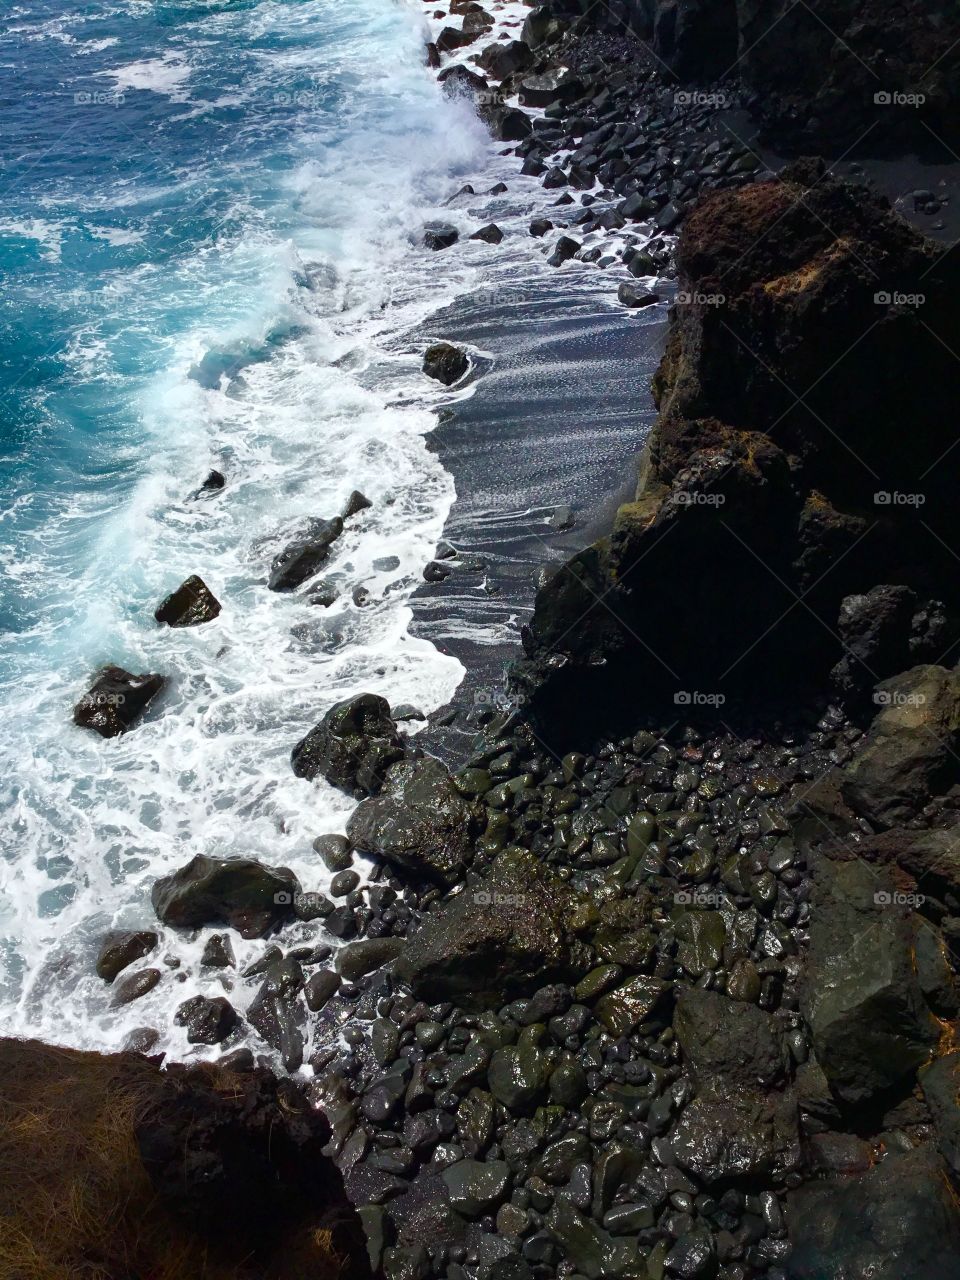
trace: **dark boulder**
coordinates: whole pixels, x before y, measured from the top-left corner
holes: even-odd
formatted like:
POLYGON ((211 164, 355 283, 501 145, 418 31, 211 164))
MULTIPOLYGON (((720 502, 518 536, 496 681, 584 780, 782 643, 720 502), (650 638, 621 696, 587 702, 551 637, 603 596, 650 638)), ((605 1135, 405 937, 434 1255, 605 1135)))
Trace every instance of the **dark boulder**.
POLYGON ((529 137, 533 131, 530 116, 518 108, 507 108, 497 103, 486 105, 481 113, 496 138, 502 141, 520 141, 529 137))
MULTIPOLYGON (((823 856, 817 866, 816 889, 801 1007, 809 1025, 816 1059, 836 1097, 848 1105, 858 1105, 897 1089, 906 1094, 912 1089, 918 1068, 930 1057, 942 1029, 925 1004, 915 964, 915 919, 894 900, 892 880, 860 860, 840 861, 823 856)), ((844 844, 836 846, 837 857, 850 857, 844 844)))
POLYGON ((498 244, 503 240, 504 236, 502 231, 495 223, 491 223, 479 229, 470 236, 470 240, 478 240, 492 244, 498 244))
POLYGON ((155 988, 162 979, 162 972, 155 968, 148 968, 139 971, 126 973, 114 983, 110 1003, 111 1008, 121 1007, 143 997, 155 988))
POLYGON ((524 21, 521 33, 522 42, 533 50, 556 42, 563 34, 566 28, 565 22, 555 15, 550 4, 544 4, 530 10, 524 21))
POLYGON ((956 754, 960 741, 960 674, 941 666, 918 666, 879 685, 873 699, 880 707, 866 737, 845 769, 840 789, 849 806, 877 826, 892 827, 916 815, 932 795, 941 795, 960 779, 960 760, 956 754))
POLYGON ((380 793, 388 768, 404 758, 405 750, 386 700, 374 694, 361 694, 333 706, 314 729, 295 745, 292 754, 293 770, 296 776, 313 780, 319 775, 334 786, 358 799, 380 793))
POLYGON ((117 736, 129 730, 141 716, 149 703, 163 687, 165 680, 160 674, 134 675, 112 664, 101 669, 91 687, 74 707, 73 718, 75 725, 92 729, 105 738, 117 736))
POLYGON ((960 1272, 960 1214, 943 1163, 927 1143, 907 1152, 892 1151, 865 1174, 812 1182, 788 1194, 786 1219, 793 1250, 788 1265, 789 1280, 821 1280, 826 1276, 870 1277, 874 1280, 942 1280, 960 1272))
POLYGON ((270 590, 281 592, 293 591, 314 575, 328 559, 331 545, 343 532, 343 518, 336 516, 329 520, 317 519, 309 521, 303 534, 291 543, 273 560, 268 585, 270 590))
POLYGON ((349 496, 344 508, 341 519, 346 520, 366 509, 369 509, 374 504, 363 493, 357 490, 353 490, 349 496))
POLYGON ((107 934, 102 941, 96 964, 96 972, 105 982, 113 982, 119 973, 130 964, 146 955, 155 948, 159 940, 157 933, 150 931, 135 931, 117 930, 107 934))
POLYGON ((546 107, 555 102, 570 103, 583 95, 585 86, 581 79, 567 70, 552 69, 540 74, 527 76, 520 80, 518 92, 521 105, 537 107, 546 107))
POLYGON ((422 243, 427 247, 435 251, 441 250, 451 246, 459 239, 459 231, 451 224, 440 222, 433 222, 425 225, 423 231, 422 243))
POLYGON ((734 1001, 724 995, 694 987, 683 990, 678 1000, 674 1017, 674 1026, 684 1057, 696 1081, 704 1087, 723 1092, 749 1088, 767 1088, 782 1081, 786 1073, 789 1059, 778 1032, 775 1018, 753 1005, 734 1001))
POLYGON ((154 616, 157 622, 176 627, 196 626, 215 619, 221 613, 221 605, 200 577, 193 575, 187 579, 171 594, 165 598, 155 611, 154 616))
POLYGON ((435 46, 440 54, 447 54, 457 49, 473 43, 479 33, 448 26, 442 29, 435 41, 435 46))
POLYGON ((478 57, 478 64, 495 80, 503 80, 509 76, 525 70, 533 64, 534 58, 531 50, 523 41, 513 40, 491 44, 478 57))
POLYGON ((450 96, 464 96, 473 98, 487 90, 488 84, 485 78, 462 64, 455 64, 445 69, 439 74, 438 79, 443 86, 444 92, 450 96))
POLYGON ((655 304, 660 300, 659 295, 641 286, 632 285, 628 282, 623 282, 618 289, 618 300, 625 306, 631 308, 643 308, 655 304))
POLYGON ((364 938, 337 951, 335 962, 336 973, 344 980, 353 982, 373 972, 396 959, 404 947, 403 940, 395 937, 364 938))
POLYGON ((193 495, 194 499, 205 498, 214 495, 222 490, 225 486, 226 480, 222 472, 213 468, 207 475, 199 488, 193 495))
POLYGON ((226 1038, 237 1024, 237 1015, 232 1005, 223 997, 208 998, 198 994, 182 1003, 175 1012, 174 1019, 176 1025, 186 1027, 188 1042, 192 1044, 218 1044, 226 1038))
POLYGON ((581 243, 570 237, 561 235, 554 246, 553 252, 547 259, 548 265, 558 267, 576 255, 581 250, 581 243))
POLYGON ((463 349, 446 342, 439 342, 430 346, 424 354, 423 371, 426 375, 448 386, 453 384, 463 377, 469 367, 469 358, 463 349))
POLYGON ((575 981, 581 976, 589 954, 580 936, 593 917, 588 906, 570 886, 550 874, 531 853, 512 848, 497 856, 486 879, 474 883, 427 915, 394 966, 395 973, 412 988, 416 996, 429 1002, 450 1000, 466 1008, 481 1009, 502 1005, 506 1000, 530 994, 550 981, 575 981))
POLYGON ((267 964, 264 970, 264 981, 248 1011, 248 1019, 267 1042, 280 1052, 285 1064, 293 1062, 294 1066, 287 1066, 287 1070, 295 1070, 302 1060, 303 1040, 300 1030, 304 1020, 303 1010, 298 1001, 298 996, 305 984, 304 972, 299 962, 291 956, 278 956, 267 964))
POLYGON ((181 869, 156 881, 152 891, 152 902, 159 919, 165 924, 178 928, 197 928, 207 924, 228 924, 246 938, 260 937, 293 914, 293 896, 301 890, 297 879, 288 868, 271 868, 253 859, 236 858, 228 859, 198 855, 181 869))
POLYGON ((724 1097, 709 1093, 695 1099, 684 1108, 670 1136, 670 1150, 677 1165, 704 1183, 726 1185, 741 1180, 749 1183, 778 1181, 788 1174, 797 1172, 802 1162, 796 1099, 788 1093, 745 1091, 737 1096, 724 1097))
POLYGON ((450 885, 459 879, 471 855, 469 808, 452 784, 447 769, 439 761, 429 758, 392 766, 387 775, 385 794, 361 802, 347 823, 347 835, 354 849, 385 859, 399 874, 450 885))

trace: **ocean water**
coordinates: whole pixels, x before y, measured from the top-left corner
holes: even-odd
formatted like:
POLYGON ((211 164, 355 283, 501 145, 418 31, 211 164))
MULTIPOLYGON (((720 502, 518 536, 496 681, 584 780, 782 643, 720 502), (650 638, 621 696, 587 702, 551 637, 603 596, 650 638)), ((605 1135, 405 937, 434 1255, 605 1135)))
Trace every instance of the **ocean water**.
MULTIPOLYGON (((441 404, 473 396, 477 379, 451 393, 421 375, 422 351, 465 305, 527 355, 529 394, 542 398, 555 354, 538 339, 545 290, 569 322, 617 307, 613 275, 571 260, 559 272, 545 263, 554 238, 528 235, 530 215, 556 212, 554 197, 487 133, 468 104, 446 98, 422 60, 429 8, 417 0, 27 0, 4 9, 0 43, 0 1032, 110 1051, 135 1027, 154 1026, 171 1057, 214 1056, 170 1022, 176 1005, 195 994, 228 995, 242 1016, 258 987, 199 965, 209 928, 189 938, 159 927, 149 902, 152 883, 198 854, 249 856, 294 869, 306 891, 325 890, 330 878, 311 845, 316 834, 341 830, 354 803, 327 785, 294 778, 289 751, 333 703, 365 689, 428 711, 449 701, 465 674, 460 662, 414 629, 410 600, 456 498, 453 478, 426 444, 441 404), (349 523, 323 572, 343 593, 329 611, 265 588, 271 559, 307 518, 333 516, 357 487, 374 505, 349 523), (134 731, 108 742, 71 724, 71 709, 106 662, 166 676, 166 687, 134 731), (111 927, 159 929, 161 944, 147 961, 165 975, 149 995, 117 1010, 93 968, 100 938, 111 927), (160 599, 197 572, 224 606, 214 623, 181 631, 156 626, 152 614, 160 599), (425 220, 451 220, 462 232, 455 248, 432 254, 420 244, 425 220), (212 466, 226 474, 226 488, 199 502, 191 497, 212 466), (496 248, 468 236, 493 219, 507 235, 496 248), (362 609, 351 598, 359 584, 371 593, 362 609)), ((462 609, 474 648, 516 639, 515 611, 490 611, 485 584, 473 585, 480 606, 462 609)), ((466 550, 492 521, 519 519, 546 534, 548 514, 493 483, 490 511, 463 533, 466 550)), ((520 0, 490 0, 498 37, 516 37, 525 10, 520 0)), ((496 363, 477 328, 470 349, 483 386, 496 387, 496 363)), ((268 944, 232 938, 240 969, 268 944)), ((287 928, 283 945, 318 940, 314 924, 287 928)), ((610 254, 618 236, 596 232, 584 241, 610 254)), ((441 645, 463 621, 430 626, 441 645)), ((548 474, 545 501, 570 500, 548 474)))
POLYGON ((463 178, 488 164, 493 144, 467 106, 448 103, 422 62, 423 17, 403 0, 150 0, 28 0, 5 6, 0 35, 0 573, 0 1028, 87 1047, 116 1048, 133 1025, 168 1026, 173 1006, 203 987, 188 946, 164 939, 184 960, 180 983, 170 973, 151 996, 117 1012, 91 969, 98 939, 109 926, 156 927, 148 897, 153 880, 201 853, 251 856, 296 869, 306 889, 323 888, 325 873, 310 845, 315 834, 340 828, 353 804, 330 788, 294 778, 289 749, 333 702, 364 689, 429 710, 448 701, 463 675, 459 663, 409 634, 409 598, 455 498, 452 480, 425 446, 437 393, 419 373, 419 351, 402 336, 478 281, 470 255, 426 254, 417 233, 463 178), (269 560, 303 518, 336 514, 353 488, 364 490, 374 507, 347 525, 328 570, 345 594, 329 612, 265 588, 269 560), (71 725, 71 707, 104 662, 165 674, 169 684, 135 731, 109 742, 71 725), (155 605, 190 573, 200 573, 224 606, 215 623, 177 632, 154 624, 155 605), (206 501, 189 500, 211 466, 227 474, 226 489, 206 501), (362 582, 374 601, 359 610, 349 592, 362 582), (375 571, 374 559, 399 556, 399 569, 375 571))

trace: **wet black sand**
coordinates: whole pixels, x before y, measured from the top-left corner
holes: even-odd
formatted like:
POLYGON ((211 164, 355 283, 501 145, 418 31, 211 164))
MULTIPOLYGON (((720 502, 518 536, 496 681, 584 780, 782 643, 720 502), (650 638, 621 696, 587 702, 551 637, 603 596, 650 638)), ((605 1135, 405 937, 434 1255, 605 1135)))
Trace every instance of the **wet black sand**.
POLYGON ((426 583, 415 593, 413 630, 463 662, 467 673, 454 701, 459 714, 453 726, 428 729, 431 749, 453 759, 467 751, 479 717, 500 688, 504 665, 518 653, 519 627, 531 610, 539 573, 608 529, 614 508, 634 490, 637 457, 655 415, 649 382, 660 356, 671 288, 662 287, 659 305, 630 311, 616 302, 617 277, 575 262, 544 280, 525 282, 514 277, 494 304, 487 293, 463 300, 431 320, 431 331, 489 353, 476 370, 473 395, 445 409, 430 442, 456 481, 457 498, 444 533, 466 567, 449 560, 450 576, 440 583, 426 583), (558 530, 565 514, 557 508, 569 508, 573 523, 558 530))

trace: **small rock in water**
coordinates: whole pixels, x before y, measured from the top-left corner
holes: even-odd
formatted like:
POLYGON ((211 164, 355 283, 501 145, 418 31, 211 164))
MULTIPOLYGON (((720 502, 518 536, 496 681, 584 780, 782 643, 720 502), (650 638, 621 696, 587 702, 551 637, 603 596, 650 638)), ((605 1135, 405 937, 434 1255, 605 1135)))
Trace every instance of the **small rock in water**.
POLYGON ((495 224, 491 223, 481 228, 470 236, 470 240, 477 240, 492 244, 498 244, 503 240, 504 235, 501 229, 495 224))
POLYGON ((286 868, 269 867, 253 859, 226 859, 197 854, 192 861, 170 875, 160 878, 153 886, 152 901, 159 920, 175 928, 194 928, 213 923, 226 923, 248 938, 258 937, 292 914, 294 895, 299 892, 300 886, 294 874, 286 868))
POLYGON ((164 623, 172 627, 184 627, 200 625, 216 618, 221 613, 221 605, 201 578, 193 574, 183 582, 180 587, 164 599, 155 611, 154 616, 158 623, 164 623))
POLYGON ((382 788, 387 767, 404 758, 405 750, 385 699, 373 694, 365 693, 334 705, 315 728, 294 747, 291 757, 294 775, 312 780, 319 775, 335 786, 356 798, 377 794, 382 788))
POLYGON ((162 689, 166 679, 157 673, 134 675, 117 666, 111 665, 101 669, 91 687, 74 707, 73 718, 75 725, 92 729, 106 739, 128 731, 140 717, 153 697, 162 689))
POLYGON ((446 342, 439 342, 430 346, 424 354, 423 373, 449 387, 463 377, 469 367, 469 359, 463 349, 446 342))
POLYGON ((334 834, 326 834, 317 837, 313 843, 313 848, 320 856, 327 868, 334 873, 348 869, 351 865, 352 857, 349 842, 344 835, 334 834))
POLYGON ((423 233, 423 243, 426 247, 436 251, 452 246, 459 238, 459 231, 451 224, 439 222, 433 222, 425 225, 423 233))
POLYGON ((393 571, 399 568, 401 562, 398 556, 392 555, 375 559, 372 563, 373 569, 379 572, 384 572, 393 571))
POLYGON ((552 528, 559 531, 568 530, 574 525, 574 514, 571 508, 567 506, 561 506, 556 508, 550 519, 549 523, 552 528))
POLYGON ((393 718, 397 721, 415 720, 416 721, 426 721, 426 716, 422 711, 410 704, 405 703, 398 706, 393 709, 393 718))
POLYGON ((123 1051, 142 1054, 147 1054, 156 1046, 161 1036, 156 1029, 148 1027, 139 1027, 130 1032, 124 1040, 121 1047, 123 1051))
POLYGON ((187 1027, 187 1041, 192 1044, 218 1044, 230 1034, 237 1022, 237 1015, 231 1004, 223 997, 208 998, 198 994, 177 1007, 174 1017, 175 1025, 187 1027))
POLYGON ((151 931, 112 931, 104 937, 96 964, 96 972, 105 982, 112 982, 122 970, 154 949, 158 942, 158 935, 151 931))
POLYGON ((113 995, 110 1002, 111 1007, 119 1007, 132 1002, 142 997, 154 989, 160 981, 162 975, 160 970, 153 968, 148 968, 125 976, 114 984, 113 995))
POLYGON ((304 988, 304 995, 308 1009, 312 1012, 317 1012, 322 1009, 329 1000, 338 990, 341 984, 341 979, 340 975, 330 970, 320 970, 309 979, 304 988))
POLYGON ((355 490, 351 492, 343 511, 342 518, 345 520, 357 514, 361 511, 372 507, 373 503, 361 491, 355 490))
POLYGON ((214 934, 206 942, 201 959, 201 966, 212 968, 228 968, 235 967, 236 962, 231 942, 228 936, 224 934, 214 934))
POLYGON ((338 871, 333 877, 330 884, 330 894, 332 898, 345 897, 360 885, 360 875, 352 869, 338 871))
POLYGON ((212 469, 208 474, 197 491, 193 495, 194 499, 202 498, 212 496, 224 488, 225 484, 225 476, 218 470, 212 469))
POLYGON ((618 300, 625 306, 629 308, 643 308, 659 302, 659 295, 640 286, 638 286, 625 282, 620 284, 618 291, 618 300))
POLYGON ((556 267, 561 265, 573 257, 581 248, 580 243, 570 237, 563 235, 557 241, 553 252, 547 260, 548 265, 556 267))
POLYGON ((315 574, 328 558, 331 544, 343 533, 343 519, 337 515, 330 520, 316 519, 309 521, 303 534, 291 543, 273 560, 268 585, 270 590, 281 592, 293 591, 315 574))
POLYGON ((425 581, 433 583, 438 583, 450 576, 451 571, 449 567, 436 561, 430 561, 424 568, 423 573, 423 577, 425 581))
POLYGON ((328 608, 339 598, 340 593, 338 588, 328 580, 321 580, 307 596, 307 604, 328 608))

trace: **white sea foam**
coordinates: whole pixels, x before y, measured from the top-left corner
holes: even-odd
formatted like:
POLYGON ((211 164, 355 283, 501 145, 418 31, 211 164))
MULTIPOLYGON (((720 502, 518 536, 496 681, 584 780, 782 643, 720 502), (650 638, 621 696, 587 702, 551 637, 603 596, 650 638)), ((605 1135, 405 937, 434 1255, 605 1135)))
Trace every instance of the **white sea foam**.
POLYGON ((191 66, 176 54, 164 54, 161 58, 139 61, 106 71, 97 73, 99 77, 112 79, 118 91, 138 90, 149 91, 169 97, 173 102, 187 102, 189 95, 185 86, 191 75, 191 66))

